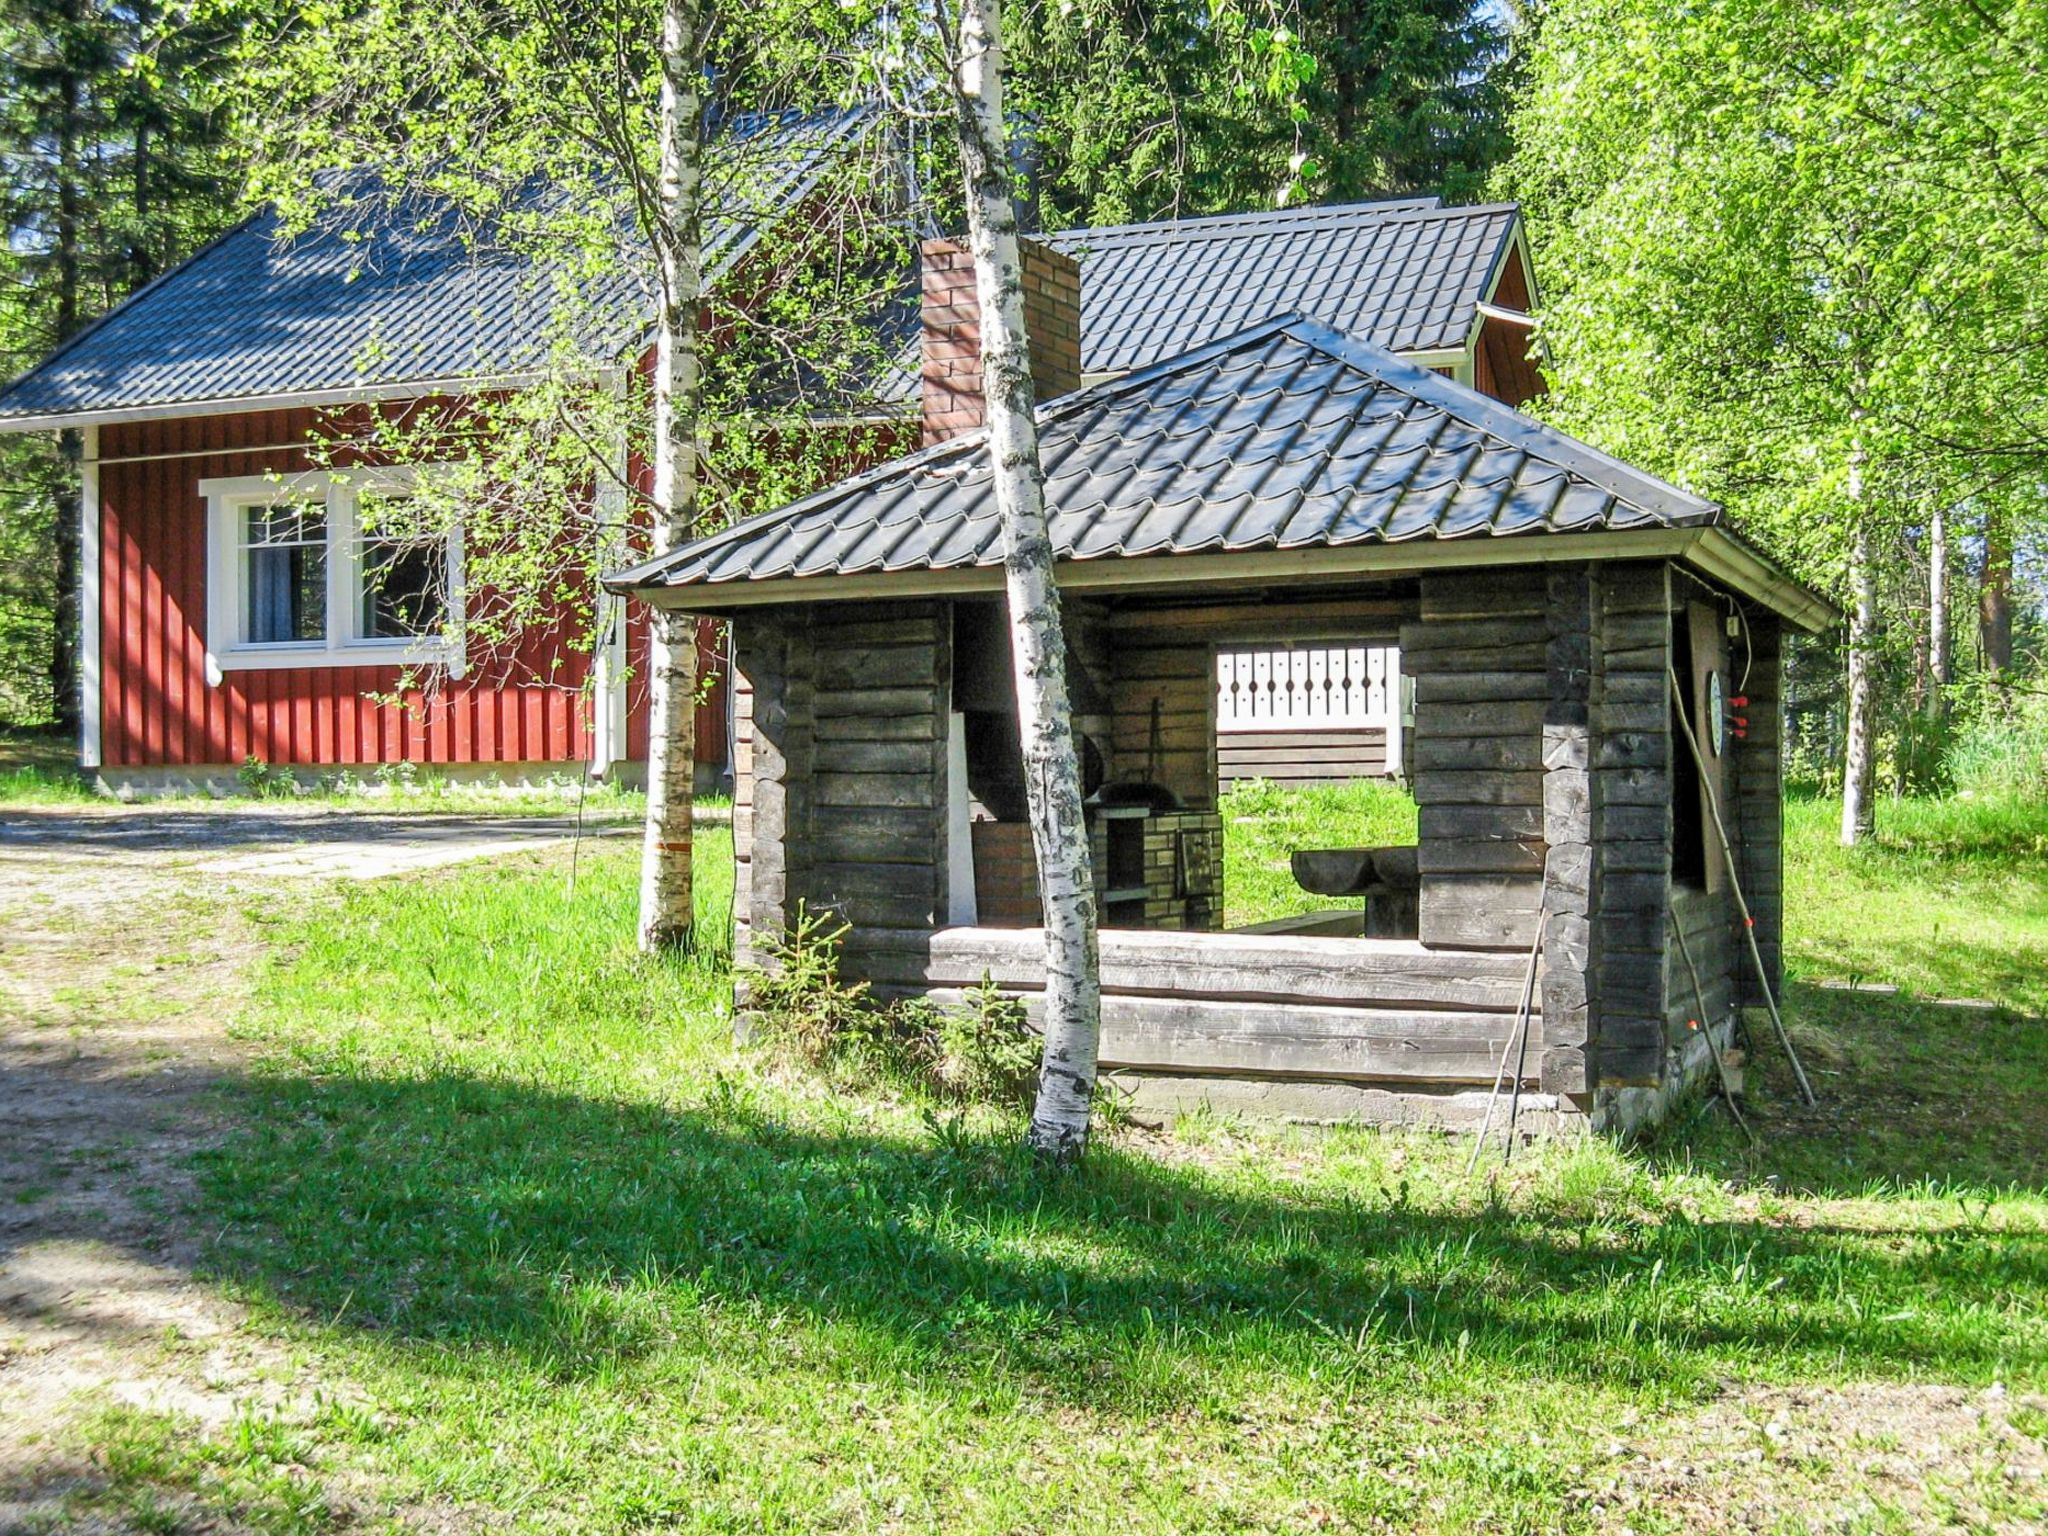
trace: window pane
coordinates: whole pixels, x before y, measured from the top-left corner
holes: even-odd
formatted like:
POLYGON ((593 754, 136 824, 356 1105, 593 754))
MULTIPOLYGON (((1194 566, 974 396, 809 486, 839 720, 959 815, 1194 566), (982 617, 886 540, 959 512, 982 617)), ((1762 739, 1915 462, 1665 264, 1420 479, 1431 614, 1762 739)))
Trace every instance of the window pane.
POLYGON ((258 644, 323 640, 326 632, 326 551, 324 543, 259 547, 248 550, 248 640, 258 644))
POLYGON ((324 544, 326 539, 326 517, 324 507, 312 503, 288 502, 248 507, 245 516, 245 542, 249 547, 286 546, 297 544, 324 544))
POLYGON ((403 638, 437 633, 446 625, 448 573, 447 546, 442 542, 368 539, 362 545, 361 572, 362 579, 361 634, 366 638, 403 638))

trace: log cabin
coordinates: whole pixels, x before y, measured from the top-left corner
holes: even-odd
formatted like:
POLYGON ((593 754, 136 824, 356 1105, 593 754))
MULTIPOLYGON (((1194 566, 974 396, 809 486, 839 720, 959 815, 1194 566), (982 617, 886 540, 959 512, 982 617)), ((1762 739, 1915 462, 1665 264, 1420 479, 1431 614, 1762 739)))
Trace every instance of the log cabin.
MULTIPOLYGON (((1152 1109, 1207 1104, 1323 1120, 1469 1124, 1505 1069, 1542 1121, 1627 1131, 1659 1117, 1704 1067, 1709 1043, 1780 984, 1782 910, 1780 732, 1785 634, 1826 625, 1833 611, 1732 528, 1720 508, 1574 440, 1477 388, 1471 374, 1400 357, 1372 335, 1297 311, 1206 335, 1193 327, 1129 370, 1089 382, 1077 264, 1058 248, 1026 242, 1025 291, 1076 736, 1083 756, 1101 933, 1102 1057, 1109 1081, 1152 1109), (1394 751, 1420 807, 1416 848, 1302 850, 1303 882, 1363 901, 1250 932, 1229 929, 1219 808, 1218 657, 1274 645, 1396 650, 1414 712, 1394 751), (1752 964, 1731 881, 1748 900, 1759 963, 1752 964)), ((978 315, 958 245, 925 247, 922 401, 925 448, 610 579, 642 601, 729 622, 735 659, 737 952, 756 966, 805 910, 844 919, 843 968, 883 992, 952 1000, 987 976, 1032 1004, 1045 974, 1002 595, 1002 538, 979 411, 978 315)))
MULTIPOLYGON (((236 769, 250 757, 308 778, 417 764, 449 777, 634 776, 646 755, 643 620, 622 611, 594 651, 567 627, 537 626, 509 656, 479 657, 464 645, 463 547, 371 551, 350 534, 363 495, 400 495, 419 466, 386 464, 367 486, 329 475, 317 448, 347 411, 463 400, 529 383, 547 367, 553 320, 550 274, 455 217, 397 219, 370 203, 299 233, 261 212, 139 292, 0 393, 0 431, 68 433, 80 456, 81 764, 116 792, 236 787, 236 769), (392 600, 392 575, 441 593, 428 601, 392 600), (440 686, 396 699, 401 682, 424 667, 440 686)), ((1520 218, 1513 206, 1445 207, 1436 198, 1410 199, 1058 232, 1046 241, 1079 267, 1082 322, 1071 384, 1115 379, 1280 310, 1299 309, 1515 405, 1543 387, 1526 345, 1532 288, 1520 218)), ((709 282, 730 282, 752 253, 785 237, 779 220, 817 194, 826 165, 886 140, 872 112, 857 110, 731 126, 725 144, 752 134, 756 182, 743 213, 712 221, 706 250, 709 282)), ((1399 708, 1390 649, 1333 656, 1357 673, 1355 695, 1330 718, 1297 719, 1285 709, 1232 717, 1223 761, 1232 776, 1391 771, 1387 745, 1399 708)), ((916 337, 901 362, 854 411, 892 455, 916 443, 923 422, 916 337)), ((730 771, 724 628, 709 620, 698 631, 708 686, 697 722, 700 785, 709 789, 730 771)), ((619 371, 646 364, 648 294, 627 281, 595 307, 617 325, 619 371)), ((1279 650, 1246 651, 1244 666, 1269 666, 1279 650)))

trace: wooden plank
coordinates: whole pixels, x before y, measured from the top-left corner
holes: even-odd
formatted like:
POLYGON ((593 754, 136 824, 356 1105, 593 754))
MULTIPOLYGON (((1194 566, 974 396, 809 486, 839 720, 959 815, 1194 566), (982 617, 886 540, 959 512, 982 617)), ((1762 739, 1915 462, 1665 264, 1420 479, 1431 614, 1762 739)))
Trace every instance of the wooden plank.
POLYGON ((864 720, 893 717, 942 718, 936 691, 933 687, 892 686, 888 687, 848 686, 818 693, 815 706, 818 720, 853 718, 864 720))
POLYGON ((929 770, 922 772, 886 773, 849 773, 821 771, 815 775, 816 803, 821 807, 928 808, 935 804, 935 787, 929 770))
MULTIPOLYGON (((1331 1008, 1185 997, 1104 996, 1100 1061, 1105 1069, 1160 1069, 1354 1081, 1399 1080, 1490 1084, 1516 1023, 1513 1014, 1331 1008)), ((926 994, 939 1006, 959 1006, 967 993, 942 989, 926 994)), ((1039 995, 1024 994, 1027 1011, 1038 1024, 1039 995)), ((1540 1050, 1541 1018, 1531 1021, 1531 1050, 1540 1050)))
POLYGON ((817 681, 821 689, 858 688, 862 689, 913 688, 929 687, 935 676, 938 659, 932 644, 889 646, 841 646, 821 635, 817 660, 817 681))
POLYGON ((841 714, 821 713, 814 725, 814 737, 821 747, 829 743, 865 742, 880 743, 926 743, 943 739, 942 728, 944 717, 928 694, 923 701, 931 707, 914 712, 895 715, 841 714))
POLYGON ((1415 797, 1420 803, 1517 806, 1542 804, 1544 776, 1539 772, 1438 769, 1417 773, 1414 782, 1415 797))
MULTIPOLYGON (((1101 934, 1102 977, 1105 993, 1158 994, 1181 992, 1278 1002, 1321 1002, 1512 1011, 1519 1003, 1522 974, 1509 957, 1428 950, 1415 941, 1219 933, 1188 934, 1115 929, 1101 934)), ((977 927, 889 933, 865 928, 849 936, 846 954, 874 978, 968 987, 986 972, 1005 988, 1041 988, 1045 979, 1042 933, 977 927)))

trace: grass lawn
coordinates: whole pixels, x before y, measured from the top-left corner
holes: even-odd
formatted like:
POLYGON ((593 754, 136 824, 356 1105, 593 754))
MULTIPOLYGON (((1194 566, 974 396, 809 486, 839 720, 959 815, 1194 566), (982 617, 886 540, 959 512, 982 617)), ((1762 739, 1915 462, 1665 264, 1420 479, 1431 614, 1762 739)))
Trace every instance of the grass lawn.
MULTIPOLYGON (((209 1273, 349 1392, 207 1439, 173 1416, 110 1409, 95 1448, 121 1487, 197 1489, 246 1525, 303 1531, 337 1524, 355 1489, 516 1530, 1427 1531, 2040 1529, 2048 1369, 2048 859, 2048 811, 1893 810, 1893 842, 1848 856, 1827 841, 1825 804, 1793 812, 1792 1016, 1811 1050, 1826 1103, 1800 1112, 1763 1047, 1753 1152, 1716 1115, 1685 1122, 1654 1146, 1548 1145, 1467 1181, 1464 1145, 1431 1137, 1255 1128, 1204 1118, 1108 1136, 1078 1177, 1045 1179, 1017 1154, 1015 1127, 881 1093, 840 1093, 730 1040, 721 963, 635 956, 631 850, 588 850, 573 893, 560 860, 540 855, 345 890, 324 907, 271 920, 279 943, 243 1032, 262 1046, 262 1069, 225 1092, 234 1132, 202 1168, 209 1273), (1810 985, 1839 975, 1998 1002, 1989 1010, 1810 985)), ((1401 808, 1375 793, 1361 809, 1309 800, 1289 811, 1308 827, 1400 841, 1401 808)), ((706 931, 726 931, 731 846, 711 828, 699 847, 706 931)), ((1228 878, 1260 870, 1286 838, 1233 822, 1228 878)))

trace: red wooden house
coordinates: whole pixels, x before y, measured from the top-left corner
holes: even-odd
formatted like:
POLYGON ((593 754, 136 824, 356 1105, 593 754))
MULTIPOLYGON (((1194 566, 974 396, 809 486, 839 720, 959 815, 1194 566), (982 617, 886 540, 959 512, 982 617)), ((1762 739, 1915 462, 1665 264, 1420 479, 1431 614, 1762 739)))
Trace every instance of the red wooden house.
MULTIPOLYGON (((360 536, 357 519, 370 498, 405 495, 413 467, 328 473, 311 446, 329 412, 368 402, 462 399, 531 382, 542 365, 550 314, 529 262, 410 225, 286 236, 270 214, 255 216, 135 295, 0 394, 0 431, 75 430, 82 440, 82 764, 114 789, 228 782, 249 757, 311 774, 416 763, 450 775, 612 774, 644 760, 647 733, 629 624, 591 667, 553 634, 534 633, 511 661, 470 667, 446 652, 444 604, 463 602, 461 537, 433 549, 360 536), (447 683, 402 705, 391 693, 420 662, 446 663, 447 683)), ((1541 389, 1527 347, 1531 278, 1516 209, 1411 200, 1062 232, 1044 238, 1080 264, 1083 381, 1108 379, 1280 311, 1301 310, 1517 405, 1541 389)), ((776 162, 773 203, 791 209, 813 195, 828 157, 866 133, 867 117, 808 118, 802 142, 776 162)), ((712 282, 731 272, 773 228, 760 218, 715 223, 706 257, 712 282)), ((862 410, 916 434, 919 398, 913 353, 862 410)), ((714 778, 728 761, 725 692, 718 676, 698 719, 700 774, 714 778)), ((644 347, 643 298, 621 293, 623 369, 644 347)), ((706 664, 718 675, 717 632, 705 627, 706 664)))

